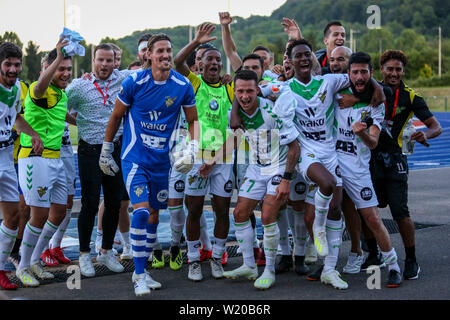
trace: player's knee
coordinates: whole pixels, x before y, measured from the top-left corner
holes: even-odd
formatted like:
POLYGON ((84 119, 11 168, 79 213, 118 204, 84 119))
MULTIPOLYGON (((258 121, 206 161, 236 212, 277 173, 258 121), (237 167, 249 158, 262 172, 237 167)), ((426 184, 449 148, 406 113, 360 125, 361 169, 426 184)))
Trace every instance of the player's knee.
POLYGON ((131 223, 132 227, 138 227, 145 226, 149 218, 150 214, 149 210, 146 208, 139 208, 134 210, 131 223))

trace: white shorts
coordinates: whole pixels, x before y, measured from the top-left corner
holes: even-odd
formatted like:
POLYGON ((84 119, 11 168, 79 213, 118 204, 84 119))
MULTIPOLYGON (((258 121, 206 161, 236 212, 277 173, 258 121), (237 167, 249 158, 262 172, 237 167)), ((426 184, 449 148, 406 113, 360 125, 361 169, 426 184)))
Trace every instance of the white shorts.
POLYGON ((187 175, 185 182, 185 194, 191 196, 203 196, 208 193, 223 197, 231 197, 233 193, 233 164, 216 164, 207 178, 203 179, 197 172, 202 164, 195 164, 191 170, 187 175))
POLYGON ((345 177, 342 177, 343 183, 343 187, 348 195, 355 205, 357 209, 361 209, 371 207, 378 207, 378 202, 376 194, 372 184, 371 176, 367 175, 358 179, 345 177))
POLYGON ((180 172, 175 170, 176 169, 172 168, 170 173, 169 180, 169 199, 183 199, 184 197, 185 192, 186 174, 180 172))
POLYGON ((27 205, 32 206, 49 208, 51 203, 66 205, 67 203, 67 180, 63 162, 61 158, 53 159, 38 157, 28 157, 26 158, 20 158, 18 162, 19 166, 19 182, 24 195, 24 198, 27 205))
POLYGON ((246 172, 239 190, 238 196, 250 199, 261 201, 265 198, 266 194, 272 195, 276 195, 276 189, 281 182, 284 169, 279 171, 272 175, 266 175, 260 174, 261 168, 255 165, 249 165, 246 172))
POLYGON ((302 173, 306 183, 309 185, 308 190, 305 202, 307 203, 314 204, 314 196, 317 189, 317 185, 307 176, 307 171, 310 165, 314 163, 321 163, 335 178, 337 183, 336 184, 337 188, 342 186, 342 180, 338 162, 337 156, 327 161, 319 159, 315 156, 313 152, 302 149, 300 158, 298 166, 298 170, 302 173))
POLYGON ((66 176, 67 181, 68 195, 75 195, 76 183, 76 175, 75 164, 74 159, 72 154, 72 157, 63 157, 61 158, 63 162, 65 170, 66 176))
POLYGON ((0 202, 19 202, 19 196, 17 176, 16 172, 14 168, 14 163, 12 163, 12 169, 8 170, 0 170, 0 202))
POLYGON ((307 193, 308 189, 308 185, 305 180, 302 174, 301 174, 296 170, 295 169, 294 177, 292 181, 290 183, 290 194, 289 199, 292 201, 300 201, 305 200, 307 193))

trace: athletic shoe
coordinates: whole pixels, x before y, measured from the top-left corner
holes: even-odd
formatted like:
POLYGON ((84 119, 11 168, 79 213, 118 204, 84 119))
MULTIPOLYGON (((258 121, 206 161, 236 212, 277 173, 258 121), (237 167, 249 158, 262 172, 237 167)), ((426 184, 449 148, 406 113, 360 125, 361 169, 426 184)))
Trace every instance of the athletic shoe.
POLYGON ((306 245, 305 252, 305 264, 312 264, 316 262, 318 258, 317 257, 317 252, 315 248, 313 243, 310 243, 306 245))
POLYGON ((223 277, 224 270, 223 269, 220 259, 212 258, 210 259, 211 271, 212 275, 215 279, 219 279, 223 277))
POLYGON ((200 252, 200 262, 210 259, 211 259, 212 255, 212 250, 205 250, 203 245, 203 247, 199 250, 200 252))
POLYGON ((26 268, 22 268, 24 269, 17 270, 16 273, 16 277, 21 281, 24 286, 29 287, 36 287, 40 284, 38 280, 34 277, 32 272, 28 269, 26 268))
POLYGON ((54 275, 51 273, 46 271, 41 267, 39 261, 38 263, 32 264, 29 268, 33 273, 35 275, 40 279, 43 280, 47 280, 54 279, 54 275))
POLYGON ((189 279, 196 282, 196 281, 200 281, 203 279, 200 262, 198 261, 194 261, 189 264, 189 266, 188 279, 189 279))
POLYGON ((275 273, 272 272, 267 269, 265 269, 263 273, 259 278, 255 280, 254 285, 254 287, 261 290, 265 290, 270 288, 275 282, 275 273))
POLYGON ((420 267, 415 260, 410 259, 406 259, 405 261, 405 265, 403 275, 404 279, 409 280, 413 280, 418 279, 420 271, 421 271, 420 267))
POLYGON ((278 262, 275 266, 275 274, 280 274, 288 271, 292 268, 293 264, 292 257, 291 255, 281 255, 281 256, 278 262))
POLYGON ((310 281, 316 281, 320 280, 321 275, 324 267, 323 263, 322 265, 318 266, 312 273, 308 274, 306 279, 310 281))
POLYGON ((81 274, 86 277, 94 277, 95 275, 95 271, 90 254, 81 254, 79 258, 79 262, 80 270, 81 274))
POLYGON ((8 262, 10 262, 15 268, 17 270, 20 263, 20 259, 21 259, 20 255, 17 253, 13 254, 11 254, 8 258, 8 262))
POLYGON ((377 256, 373 257, 371 257, 369 256, 361 266, 361 271, 365 271, 371 266, 377 266, 380 268, 384 268, 386 265, 384 261, 381 256, 381 254, 380 252, 377 256))
POLYGON ((182 266, 183 262, 183 259, 181 251, 179 247, 180 246, 174 246, 170 248, 170 260, 169 264, 171 269, 177 271, 175 270, 179 270, 182 266))
POLYGON ((253 268, 248 267, 248 266, 244 264, 238 268, 235 269, 230 271, 224 271, 223 274, 224 277, 230 279, 237 279, 241 277, 245 277, 249 280, 256 280, 258 276, 258 271, 257 267, 253 268))
POLYGON ((54 266, 59 265, 59 264, 58 260, 54 257, 52 255, 50 251, 50 249, 48 249, 41 253, 40 257, 46 266, 54 266))
POLYGON ((343 269, 343 273, 350 274, 356 274, 360 272, 362 264, 364 263, 365 257, 363 254, 359 255, 357 255, 357 253, 350 252, 349 255, 347 263, 344 267, 343 269))
POLYGON ((153 251, 152 268, 157 269, 159 269, 164 268, 164 264, 165 264, 164 260, 164 256, 162 250, 155 250, 153 251))
POLYGON ((228 253, 225 249, 225 252, 224 252, 220 261, 220 262, 222 265, 226 265, 228 261, 228 253))
MULTIPOLYGON (((53 257, 60 262, 59 263, 65 264, 69 264, 71 261, 70 259, 66 257, 61 247, 57 247, 55 248, 49 249, 52 256, 53 257)), ((42 259, 42 256, 41 257, 42 259)))
POLYGON ((104 265, 110 270, 117 273, 120 273, 124 271, 124 268, 120 263, 115 255, 114 255, 112 250, 107 250, 106 255, 101 252, 97 255, 96 261, 101 264, 104 265))
POLYGON ((402 282, 402 278, 401 274, 397 271, 392 269, 392 270, 389 271, 388 281, 386 286, 389 288, 393 288, 398 287, 400 286, 402 282))
POLYGON ((324 257, 328 255, 328 245, 326 235, 326 231, 325 227, 321 228, 315 228, 313 229, 314 237, 314 244, 318 254, 324 257))
POLYGON ((132 260, 133 258, 132 249, 131 244, 126 244, 123 246, 123 250, 121 255, 120 256, 121 260, 132 260))
POLYGON ((309 267, 305 265, 304 260, 305 260, 305 256, 294 256, 294 264, 295 266, 294 271, 299 275, 307 275, 310 271, 309 267))
POLYGON ((0 287, 5 290, 14 290, 18 288, 18 286, 10 281, 6 274, 6 271, 2 270, 0 270, 0 287))
POLYGON ((325 272, 322 272, 320 279, 321 283, 333 285, 332 286, 337 289, 344 290, 348 288, 348 284, 341 277, 338 271, 334 269, 332 269, 325 272))
POLYGON ((150 288, 147 286, 145 277, 146 278, 145 274, 135 275, 135 273, 133 273, 133 278, 134 278, 133 282, 134 284, 134 288, 136 296, 142 296, 148 294, 150 294, 150 288))
POLYGON ((253 248, 254 252, 254 256, 256 265, 259 266, 264 266, 266 265, 265 254, 263 249, 261 248, 253 248))
MULTIPOLYGON (((161 283, 158 282, 152 279, 152 278, 147 270, 145 270, 145 282, 148 288, 152 289, 154 290, 159 289, 162 287, 161 283)), ((138 279, 136 277, 138 276, 134 271, 132 277, 132 282, 134 282, 138 279)))
MULTIPOLYGON (((100 245, 97 246, 96 244, 95 249, 95 253, 98 254, 99 254, 100 251, 101 253, 101 243, 100 241, 100 245)), ((111 249, 114 255, 118 255, 118 251, 114 248, 111 249)))

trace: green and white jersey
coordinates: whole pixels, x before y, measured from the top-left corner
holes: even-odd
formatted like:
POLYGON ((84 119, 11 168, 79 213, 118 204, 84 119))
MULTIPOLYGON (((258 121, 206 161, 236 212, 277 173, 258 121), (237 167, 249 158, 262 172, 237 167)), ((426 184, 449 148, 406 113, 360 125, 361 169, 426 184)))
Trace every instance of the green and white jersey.
POLYGON ((273 112, 273 102, 267 99, 262 98, 258 98, 258 107, 252 115, 248 115, 240 109, 239 113, 246 129, 244 136, 250 147, 250 153, 249 165, 258 167, 261 174, 273 174, 285 168, 288 151, 288 144, 298 138, 298 133, 294 126, 284 125, 283 121, 273 112))
POLYGON ((336 96, 335 109, 336 119, 334 127, 334 134, 336 138, 336 148, 341 174, 343 177, 354 178, 359 178, 362 176, 370 175, 369 170, 369 163, 371 155, 371 150, 362 141, 358 136, 353 133, 352 126, 353 123, 362 119, 366 116, 372 117, 374 126, 375 124, 381 131, 385 113, 383 104, 376 107, 367 106, 367 103, 357 103, 352 107, 344 109, 340 109, 337 100, 341 98, 340 93, 352 93, 351 89, 347 88, 339 92, 336 96))
POLYGON ((311 76, 311 81, 307 84, 303 84, 294 78, 288 81, 290 90, 283 90, 274 107, 276 114, 282 113, 289 117, 293 122, 299 133, 299 141, 302 151, 308 151, 315 155, 319 160, 330 160, 336 157, 335 146, 333 136, 334 110, 334 99, 337 92, 350 85, 348 75, 344 74, 327 74, 323 76, 311 76))
MULTIPOLYGON (((0 142, 8 142, 11 138, 12 129, 17 115, 21 111, 20 100, 20 93, 21 95, 20 84, 18 80, 11 88, 7 88, 0 84, 0 142)), ((1 144, 0 147, 1 150, 1 144)))

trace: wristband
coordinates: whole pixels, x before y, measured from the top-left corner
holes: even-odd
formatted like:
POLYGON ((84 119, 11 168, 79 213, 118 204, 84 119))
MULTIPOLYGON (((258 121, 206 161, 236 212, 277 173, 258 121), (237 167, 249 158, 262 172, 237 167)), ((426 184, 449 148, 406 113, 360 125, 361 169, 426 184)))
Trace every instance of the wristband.
POLYGON ((282 179, 284 179, 290 181, 293 179, 293 173, 291 172, 284 172, 282 179))

